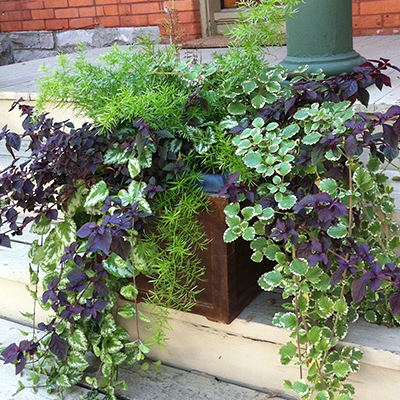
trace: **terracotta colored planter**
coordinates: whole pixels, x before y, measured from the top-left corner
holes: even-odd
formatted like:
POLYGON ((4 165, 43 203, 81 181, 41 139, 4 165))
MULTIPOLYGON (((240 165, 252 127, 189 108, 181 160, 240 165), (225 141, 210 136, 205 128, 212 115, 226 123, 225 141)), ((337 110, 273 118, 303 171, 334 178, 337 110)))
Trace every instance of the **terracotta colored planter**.
MULTIPOLYGON (((272 270, 273 262, 253 263, 250 259, 252 252, 248 242, 241 239, 228 244, 223 242, 223 234, 226 228, 224 209, 228 202, 226 198, 210 195, 210 202, 209 213, 204 212, 199 215, 199 221, 203 224, 207 236, 211 241, 206 250, 200 253, 201 260, 206 269, 203 282, 199 282, 199 288, 205 289, 197 297, 197 304, 193 307, 191 312, 205 316, 209 319, 227 323, 232 322, 244 308, 261 290, 257 282, 259 278, 264 272, 272 270)), ((136 281, 139 291, 142 295, 152 288, 145 276, 139 275, 136 281)))

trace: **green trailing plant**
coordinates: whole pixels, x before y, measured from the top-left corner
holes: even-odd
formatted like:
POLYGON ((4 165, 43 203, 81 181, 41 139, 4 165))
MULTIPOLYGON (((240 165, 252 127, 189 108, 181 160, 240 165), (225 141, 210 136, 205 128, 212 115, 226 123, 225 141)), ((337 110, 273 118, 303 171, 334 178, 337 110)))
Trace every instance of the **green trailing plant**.
POLYGON ((198 187, 199 177, 181 174, 169 189, 157 196, 154 207, 158 216, 154 224, 156 229, 152 232, 150 223, 150 230, 145 236, 146 242, 154 243, 157 249, 148 259, 149 264, 157 266, 151 277, 151 281, 154 288, 149 295, 148 303, 174 309, 189 310, 195 303, 195 296, 200 292, 195 289, 205 270, 198 257, 198 253, 206 248, 208 241, 197 220, 197 215, 206 210, 208 201, 204 190, 198 187))
POLYGON ((148 369, 147 353, 153 344, 163 344, 167 312, 158 306, 172 306, 186 310, 193 304, 203 270, 196 253, 208 244, 194 216, 207 209, 207 202, 197 185, 200 172, 233 172, 220 192, 233 200, 226 210, 228 228, 224 236, 227 243, 241 236, 252 244, 254 262, 266 257, 277 262, 276 269, 260 278, 260 285, 267 290, 280 286, 288 301, 287 312, 276 316, 275 323, 290 330, 293 340, 280 350, 284 365, 296 358, 304 373, 299 381, 284 384, 304 398, 351 399, 352 387, 343 383, 349 372, 357 370, 360 353, 348 348, 333 347, 346 334, 347 324, 363 313, 370 321, 397 323, 398 299, 397 257, 393 251, 400 243, 389 234, 397 229, 390 217, 393 206, 389 187, 379 170, 381 162, 397 157, 399 109, 377 115, 377 122, 361 115, 357 118, 345 100, 369 102, 363 82, 373 80, 379 88, 391 82, 383 72, 390 65, 386 59, 356 68, 354 73, 326 79, 320 73, 305 79, 303 68, 287 86, 280 83, 288 77, 284 68, 265 66, 262 49, 246 43, 243 55, 233 49, 207 65, 196 65, 190 60, 179 61, 172 50, 160 51, 147 44, 140 52, 134 48, 125 53, 116 46, 97 63, 89 63, 83 51, 72 64, 66 56, 60 56, 58 67, 43 78, 38 104, 42 111, 46 101, 57 101, 94 121, 76 129, 70 121, 57 123, 20 102, 15 103, 25 117, 23 124, 31 156, 21 164, 13 154, 21 147, 21 138, 4 127, 0 134, 15 161, 0 176, 1 223, 0 246, 11 247, 11 236, 19 235, 29 226, 40 237, 30 247, 32 295, 35 303, 51 313, 48 320, 38 324, 33 313, 33 338, 9 345, 2 353, 7 363, 13 363, 18 374, 31 363, 34 386, 42 373, 47 375, 47 390, 64 389, 82 380, 87 365, 86 352, 91 351, 101 360, 97 376, 85 379, 93 387, 87 398, 95 398, 101 390, 114 400, 116 388, 126 388, 126 383, 118 380, 118 364, 140 362, 148 369), (126 330, 118 326, 112 307, 117 307, 118 316, 148 323, 148 318, 139 312, 136 280, 140 272, 152 278, 154 287, 148 299, 155 306, 156 324, 149 339, 130 341, 126 330), (372 150, 367 169, 362 168, 358 157, 365 146, 372 150), (236 202, 246 199, 252 205, 242 208, 236 202), (372 134, 372 130, 383 125, 383 134, 372 134), (120 308, 119 295, 127 300, 120 308), (350 300, 351 286, 355 302, 350 300))
MULTIPOLYGON (((239 205, 245 198, 246 189, 235 183, 239 173, 233 175, 220 193, 229 195, 233 202, 225 208, 227 228, 223 239, 229 243, 240 237, 248 241, 253 251, 252 260, 259 263, 265 258, 275 262, 274 270, 263 275, 258 282, 266 292, 279 287, 286 302, 283 306, 285 310, 276 314, 272 323, 289 331, 291 340, 279 350, 281 363, 286 365, 292 362, 299 367, 299 379, 294 382, 284 381, 284 388, 293 390, 301 399, 351 400, 355 389, 345 381, 350 374, 359 370, 362 352, 354 348, 340 345, 339 341, 345 338, 350 324, 358 319, 360 314, 369 322, 400 326, 399 257, 396 252, 400 244, 397 224, 391 216, 394 209, 393 189, 383 171, 399 155, 400 121, 400 107, 394 105, 385 113, 378 113, 371 119, 364 113, 355 114, 349 101, 339 101, 344 97, 368 102, 367 94, 356 74, 362 73, 363 80, 373 65, 369 62, 356 68, 354 74, 347 75, 338 92, 330 94, 327 88, 341 77, 325 80, 322 74, 309 79, 294 78, 285 89, 291 89, 289 98, 281 91, 281 101, 265 107, 256 116, 250 106, 241 101, 234 103, 234 111, 244 117, 234 129, 237 134, 233 140, 237 155, 242 157, 246 167, 257 172, 254 202, 244 208, 239 205), (369 155, 365 167, 359 158, 366 149, 369 155)), ((377 85, 390 84, 390 80, 377 74, 377 85)), ((381 60, 377 69, 386 68, 387 60, 381 60)))

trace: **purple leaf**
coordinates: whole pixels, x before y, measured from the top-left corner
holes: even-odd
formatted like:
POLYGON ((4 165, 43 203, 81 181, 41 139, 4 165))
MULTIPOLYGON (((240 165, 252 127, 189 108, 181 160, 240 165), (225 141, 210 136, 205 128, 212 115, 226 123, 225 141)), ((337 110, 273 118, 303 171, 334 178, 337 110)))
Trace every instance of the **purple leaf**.
POLYGON ((372 273, 371 272, 367 272, 359 278, 354 280, 351 290, 354 304, 355 303, 361 300, 365 297, 366 293, 366 286, 367 282, 371 277, 372 273))
POLYGON ((98 311, 102 311, 108 304, 108 302, 104 300, 100 299, 99 299, 93 304, 93 308, 97 310, 98 311))
POLYGON ((98 297, 103 297, 108 295, 109 293, 109 291, 106 284, 104 282, 98 281, 94 283, 94 287, 93 296, 98 297))
POLYGON ((13 208, 10 208, 5 215, 8 222, 15 222, 17 218, 18 214, 13 208))
POLYGON ((357 94, 357 99, 366 107, 368 107, 370 96, 369 92, 362 86, 359 86, 357 94))
POLYGON ((46 304, 50 297, 51 291, 49 290, 47 291, 45 291, 42 296, 43 305, 44 304, 46 304))
POLYGON ((131 245, 129 241, 124 240, 122 236, 113 235, 112 238, 111 246, 110 247, 110 251, 116 254, 126 261, 128 258, 130 254, 131 249, 131 245))
POLYGON ((103 252, 105 254, 109 254, 110 250, 110 246, 112 241, 112 237, 110 232, 106 231, 105 230, 102 234, 95 232, 90 235, 87 245, 87 249, 90 251, 95 252, 99 250, 103 252))
POLYGON ((399 140, 399 136, 396 133, 393 127, 386 124, 383 124, 383 138, 389 146, 396 150, 398 147, 399 140))
POLYGON ((295 204, 293 208, 295 213, 297 213, 301 210, 306 207, 313 207, 320 203, 330 203, 332 200, 328 193, 319 193, 314 195, 312 194, 306 196, 296 204, 295 204))
POLYGON ((354 135, 350 135, 350 136, 346 138, 344 147, 347 154, 349 158, 351 158, 355 155, 356 151, 357 143, 356 139, 354 135))
POLYGON ((386 115, 400 115, 400 106, 398 106, 394 105, 396 106, 391 106, 386 113, 386 115))
POLYGON ((84 238, 90 235, 95 230, 98 228, 97 224, 94 222, 89 222, 85 224, 76 232, 77 237, 84 238))
POLYGON ((399 314, 400 312, 400 292, 394 294, 389 298, 389 302, 392 310, 392 314, 395 315, 399 314))
POLYGON ((235 183, 239 176, 240 172, 235 172, 237 173, 230 174, 228 178, 227 183, 229 186, 233 185, 235 183))
POLYGON ((58 211, 55 209, 51 209, 47 211, 45 217, 49 220, 57 220, 58 215, 58 211))
POLYGON ((23 185, 23 189, 26 194, 32 195, 33 193, 34 185, 30 180, 26 180, 23 185))
POLYGON ((259 204, 262 206, 262 209, 269 208, 276 209, 277 207, 277 203, 272 195, 268 195, 261 198, 258 203, 259 204))
POLYGON ((344 99, 346 100, 358 91, 358 85, 356 80, 354 79, 349 79, 345 84, 345 88, 343 94, 344 99))
POLYGON ((296 251, 296 257, 299 258, 303 258, 307 259, 310 257, 311 251, 311 246, 309 242, 303 242, 299 244, 296 251))
POLYGON ((10 363, 16 360, 18 355, 18 346, 14 343, 11 344, 3 350, 2 355, 5 359, 4 364, 10 363))
POLYGON ((377 278, 375 278, 370 281, 369 286, 372 292, 375 292, 381 285, 381 280, 377 278))
POLYGON ((61 360, 64 361, 66 357, 67 351, 67 342, 63 339, 55 332, 53 332, 49 345, 49 350, 56 356, 61 360))
POLYGON ((400 137, 400 116, 393 125, 393 128, 396 134, 396 135, 400 137))
POLYGON ((21 142, 21 137, 17 134, 9 131, 6 137, 6 144, 18 151, 20 150, 21 142))
POLYGON ((15 366, 16 375, 20 374, 23 370, 26 364, 26 360, 23 354, 24 353, 19 353, 18 356, 18 361, 19 361, 15 366))
POLYGON ((338 284, 345 270, 345 268, 341 268, 343 267, 339 268, 332 274, 330 281, 330 285, 338 284))
POLYGON ((67 286, 67 290, 70 291, 79 291, 83 290, 86 286, 89 280, 89 278, 83 271, 78 268, 77 268, 67 273, 67 277, 71 284, 70 286, 67 286))
POLYGON ((9 237, 5 234, 0 234, 0 246, 11 248, 11 242, 9 237))

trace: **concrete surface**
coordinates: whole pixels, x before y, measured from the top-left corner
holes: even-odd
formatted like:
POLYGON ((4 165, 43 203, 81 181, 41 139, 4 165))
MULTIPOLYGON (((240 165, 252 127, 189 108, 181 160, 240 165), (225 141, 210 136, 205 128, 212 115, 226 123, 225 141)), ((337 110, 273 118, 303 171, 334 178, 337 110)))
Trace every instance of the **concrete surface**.
MULTIPOLYGON (((285 400, 278 393, 268 392, 262 392, 221 381, 212 376, 196 371, 187 371, 161 364, 161 372, 157 373, 152 367, 147 371, 140 370, 139 365, 127 366, 122 365, 119 370, 119 379, 125 380, 129 387, 128 391, 118 393, 117 397, 122 400, 234 400, 263 400, 267 399, 278 400, 285 400)), ((31 383, 27 380, 30 371, 25 371, 19 376, 15 376, 13 365, 4 365, 3 358, 0 362, 0 400, 37 400, 41 399, 46 400, 54 399, 56 394, 47 394, 44 388, 39 388, 37 395, 31 390, 31 383), (18 380, 24 383, 26 388, 14 396, 19 387, 18 380)), ((24 338, 20 331, 29 332, 31 327, 4 319, 0 319, 0 336, 3 347, 13 342, 18 342, 24 338)), ((75 400, 89 391, 86 384, 83 386, 76 386, 68 390, 64 396, 64 400, 75 400)), ((89 366, 89 370, 94 375, 97 369, 89 366)), ((92 355, 88 354, 86 358, 90 361, 92 355)))

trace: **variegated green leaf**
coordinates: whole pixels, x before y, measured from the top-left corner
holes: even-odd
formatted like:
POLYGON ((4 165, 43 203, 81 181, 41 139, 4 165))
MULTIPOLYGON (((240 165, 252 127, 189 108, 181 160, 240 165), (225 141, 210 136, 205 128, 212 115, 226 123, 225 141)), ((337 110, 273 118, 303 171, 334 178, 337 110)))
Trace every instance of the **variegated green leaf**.
POLYGON ((68 337, 68 342, 71 347, 77 351, 85 352, 87 350, 88 346, 88 342, 85 334, 81 329, 77 328, 78 329, 75 329, 71 336, 68 337))
POLYGON ((329 228, 327 232, 329 236, 336 239, 345 237, 346 235, 347 237, 348 232, 347 228, 342 224, 338 224, 337 226, 332 226, 329 228))
POLYGON ((263 107, 267 101, 265 97, 259 94, 258 93, 251 101, 251 102, 254 108, 258 109, 263 107))
POLYGON ((140 172, 141 171, 140 164, 138 159, 134 157, 130 157, 128 163, 128 170, 131 178, 135 178, 140 172))
POLYGON ((86 199, 85 202, 84 206, 87 207, 92 207, 96 205, 101 202, 104 202, 108 195, 109 195, 109 191, 108 190, 107 185, 104 181, 100 181, 92 186, 86 199))

